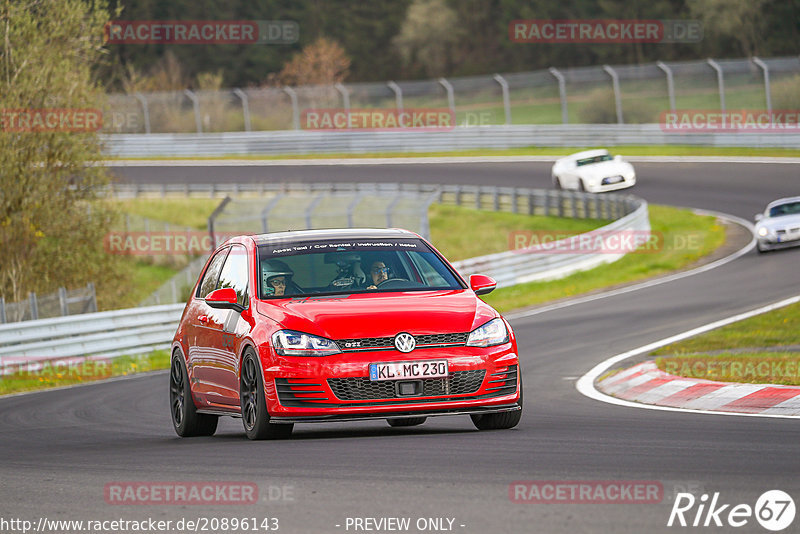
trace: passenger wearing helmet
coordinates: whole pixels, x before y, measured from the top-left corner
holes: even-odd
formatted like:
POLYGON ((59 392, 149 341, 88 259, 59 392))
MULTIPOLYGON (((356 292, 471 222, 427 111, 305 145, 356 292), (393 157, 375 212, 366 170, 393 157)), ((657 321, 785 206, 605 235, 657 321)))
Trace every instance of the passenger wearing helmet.
POLYGON ((300 293, 298 286, 292 282, 293 271, 287 264, 279 260, 269 260, 262 262, 261 267, 262 294, 267 297, 290 295, 300 293))

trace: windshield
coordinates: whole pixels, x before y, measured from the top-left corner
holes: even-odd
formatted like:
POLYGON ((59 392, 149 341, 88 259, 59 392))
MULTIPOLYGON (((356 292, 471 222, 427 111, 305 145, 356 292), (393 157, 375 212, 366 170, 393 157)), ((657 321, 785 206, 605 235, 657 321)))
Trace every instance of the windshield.
POLYGON ((778 217, 788 215, 800 214, 800 202, 790 202, 788 203, 782 204, 772 207, 769 211, 769 217, 778 217))
POLYGON ((361 240, 331 240, 297 243, 284 243, 259 246, 259 274, 260 298, 265 299, 309 295, 444 289, 464 289, 462 285, 444 262, 420 239, 386 240, 365 239, 361 240))
POLYGON ((606 154, 607 155, 602 155, 589 158, 585 158, 577 160, 577 165, 578 167, 606 161, 610 161, 614 158, 610 155, 606 154))

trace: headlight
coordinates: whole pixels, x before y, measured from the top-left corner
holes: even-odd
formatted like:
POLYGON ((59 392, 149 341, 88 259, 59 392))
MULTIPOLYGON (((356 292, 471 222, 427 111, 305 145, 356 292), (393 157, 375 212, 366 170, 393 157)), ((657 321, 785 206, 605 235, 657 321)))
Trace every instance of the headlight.
POLYGON ((334 341, 324 338, 315 336, 301 332, 288 330, 281 330, 272 334, 272 343, 275 350, 279 355, 298 356, 326 356, 340 353, 341 351, 334 341))
POLYGON ((757 232, 759 236, 763 237, 767 236, 768 232, 767 228, 765 227, 760 227, 757 232))
POLYGON ((509 336, 508 331, 503 320, 499 318, 495 318, 474 330, 470 333, 467 342, 467 346, 485 347, 499 345, 508 342, 509 336))

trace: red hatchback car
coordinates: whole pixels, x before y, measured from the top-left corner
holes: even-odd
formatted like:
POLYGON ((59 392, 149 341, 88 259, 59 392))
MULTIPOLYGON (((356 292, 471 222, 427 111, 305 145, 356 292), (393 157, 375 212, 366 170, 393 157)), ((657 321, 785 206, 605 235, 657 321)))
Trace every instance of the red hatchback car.
POLYGON ((219 247, 209 259, 186 306, 173 342, 170 378, 171 416, 178 436, 213 435, 220 415, 241 417, 246 434, 252 439, 289 437, 294 423, 386 419, 391 426, 421 425, 429 416, 469 414, 478 430, 516 427, 522 412, 522 384, 516 340, 508 322, 477 296, 494 290, 495 282, 487 276, 472 275, 468 284, 432 245, 416 234, 399 229, 344 229, 276 233, 232 238, 219 247))

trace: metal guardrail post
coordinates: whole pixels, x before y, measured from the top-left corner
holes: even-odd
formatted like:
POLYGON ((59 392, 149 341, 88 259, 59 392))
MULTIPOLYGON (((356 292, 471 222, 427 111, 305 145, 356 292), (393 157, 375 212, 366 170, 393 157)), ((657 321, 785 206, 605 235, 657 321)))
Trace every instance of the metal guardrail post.
POLYGON ((300 117, 298 101, 297 94, 292 88, 287 86, 288 87, 283 87, 284 92, 285 92, 289 95, 292 107, 293 127, 294 130, 300 130, 300 117))
POLYGON ((34 320, 38 319, 38 306, 35 292, 29 292, 29 300, 31 315, 32 319, 34 320))
POLYGON ((718 88, 720 101, 720 108, 722 112, 726 111, 725 99, 724 80, 724 75, 721 66, 714 60, 708 57, 707 62, 716 72, 718 84, 718 88))
POLYGON ((517 188, 513 188, 512 190, 511 197, 511 212, 514 213, 518 213, 518 199, 517 188))
POLYGON ((549 72, 556 78, 558 82, 562 113, 562 124, 568 124, 568 116, 567 99, 565 83, 565 79, 558 69, 554 67, 550 67, 549 72))
POLYGON ((624 124, 621 98, 621 94, 618 75, 614 69, 608 65, 604 65, 603 70, 610 75, 612 82, 612 86, 614 94, 616 111, 617 123, 620 124, 624 124))
POLYGON ((195 117, 197 133, 202 133, 202 121, 200 117, 199 100, 194 92, 187 89, 183 93, 192 101, 195 117))
POLYGON ((764 81, 766 98, 766 105, 768 113, 770 116, 770 121, 772 124, 772 113, 771 92, 769 72, 769 68, 767 64, 759 58, 754 56, 752 59, 754 63, 762 69, 764 81))
POLYGON ((673 113, 676 109, 676 105, 674 86, 674 81, 673 74, 671 68, 662 61, 658 61, 657 66, 666 74, 668 95, 669 102, 670 106, 670 109, 673 113))
POLYGON ((439 78, 438 81, 441 86, 446 90, 447 94, 448 101, 448 105, 453 114, 455 115, 456 111, 454 99, 454 93, 452 85, 444 78, 439 78))
POLYGON ((69 313, 67 299, 66 289, 63 287, 58 287, 58 294, 60 309, 61 316, 67 316, 69 313))
POLYGON ((148 104, 145 96, 141 92, 137 92, 133 94, 142 105, 144 121, 145 131, 146 134, 151 134, 151 129, 150 118, 148 104))
POLYGON ((7 319, 5 306, 5 302, 3 297, 0 297, 0 324, 3 324, 7 322, 7 319))
POLYGON ((243 114, 245 131, 251 131, 251 122, 249 108, 249 104, 247 95, 242 90, 238 88, 234 88, 233 93, 238 97, 239 97, 242 103, 243 114))
POLYGON ((388 81, 387 86, 395 93, 396 108, 399 112, 403 110, 403 99, 402 90, 398 84, 393 81, 388 81))
POLYGON ((480 186, 476 186, 475 191, 475 208, 477 209, 481 209, 481 193, 480 186))
POLYGON ((511 114, 510 100, 508 83, 506 81, 500 74, 494 74, 493 79, 499 83, 502 90, 504 110, 505 114, 505 124, 510 125, 512 121, 511 114))
POLYGON ((493 211, 497 212, 498 211, 500 210, 499 203, 499 192, 497 187, 493 187, 492 191, 493 211))

